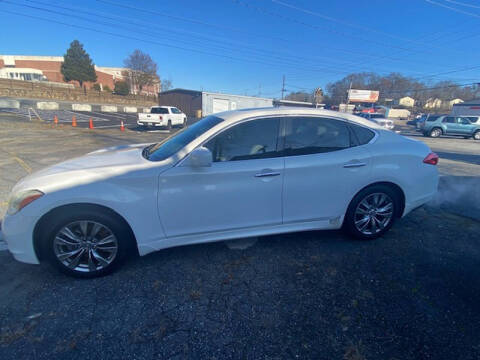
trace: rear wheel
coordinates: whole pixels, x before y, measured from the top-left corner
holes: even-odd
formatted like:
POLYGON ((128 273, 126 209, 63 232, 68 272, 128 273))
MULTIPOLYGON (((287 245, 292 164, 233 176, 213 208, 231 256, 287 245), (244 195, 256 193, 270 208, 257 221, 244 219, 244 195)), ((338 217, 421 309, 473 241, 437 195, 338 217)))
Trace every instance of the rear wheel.
POLYGON ((381 236, 390 229, 394 222, 399 210, 399 198, 395 191, 390 187, 385 185, 373 185, 359 192, 354 198, 350 204, 345 218, 344 225, 345 229, 353 236, 362 239, 373 239, 381 236))
POLYGON ((187 118, 184 118, 183 125, 182 126, 183 128, 187 126, 187 118))
POLYGON ((430 137, 432 137, 436 138, 441 136, 443 132, 442 131, 440 128, 433 128, 430 132, 430 137))
POLYGON ((476 140, 480 140, 480 130, 478 130, 474 133, 473 138, 476 140))
POLYGON ((50 222, 44 232, 42 244, 44 253, 49 262, 60 271, 71 276, 89 278, 101 276, 110 273, 121 264, 129 253, 134 253, 129 229, 121 219, 106 212, 91 209, 78 210, 73 213, 66 211, 55 220, 50 222))
POLYGON ((167 129, 169 131, 173 130, 172 129, 172 124, 171 120, 168 120, 167 129))

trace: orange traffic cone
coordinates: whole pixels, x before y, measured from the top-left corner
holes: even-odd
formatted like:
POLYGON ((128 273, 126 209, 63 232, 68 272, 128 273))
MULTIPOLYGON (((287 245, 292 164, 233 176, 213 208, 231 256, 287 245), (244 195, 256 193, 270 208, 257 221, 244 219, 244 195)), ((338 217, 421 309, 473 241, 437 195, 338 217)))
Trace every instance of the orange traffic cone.
POLYGON ((54 124, 57 125, 58 123, 58 118, 56 114, 54 117, 54 124))
POLYGON ((120 129, 121 131, 125 131, 124 123, 122 119, 120 129))
POLYGON ((89 129, 94 129, 93 121, 91 117, 90 116, 89 123, 89 129))
POLYGON ((72 127, 77 127, 77 123, 75 115, 73 116, 72 117, 72 127))

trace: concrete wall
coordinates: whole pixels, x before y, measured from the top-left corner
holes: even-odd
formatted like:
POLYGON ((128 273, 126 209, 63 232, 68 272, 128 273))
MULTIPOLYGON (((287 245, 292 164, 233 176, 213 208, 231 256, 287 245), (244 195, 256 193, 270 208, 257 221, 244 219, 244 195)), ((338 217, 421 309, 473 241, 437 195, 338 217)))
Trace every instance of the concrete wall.
POLYGON ((127 106, 125 107, 124 107, 123 111, 127 113, 135 113, 137 112, 137 108, 135 107, 131 107, 127 106))
POLYGON ((72 110, 79 111, 92 111, 92 109, 91 105, 87 104, 72 104, 72 110))
POLYGON ((117 106, 111 105, 102 105, 101 107, 101 111, 104 112, 117 112, 118 110, 117 106))
POLYGON ((17 100, 12 99, 8 99, 2 98, 4 99, 0 99, 0 108, 5 108, 16 109, 20 108, 20 102, 17 100))
POLYGON ((27 99, 51 100, 56 101, 68 101, 76 103, 89 103, 110 104, 130 106, 152 106, 156 105, 157 100, 152 97, 133 95, 121 96, 93 90, 89 90, 85 92, 81 89, 75 89, 56 87, 52 86, 48 83, 4 79, 0 79, 0 97, 18 98, 27 99))
POLYGON ((59 104, 56 102, 37 102, 36 104, 36 108, 42 110, 58 110, 59 108, 59 104))

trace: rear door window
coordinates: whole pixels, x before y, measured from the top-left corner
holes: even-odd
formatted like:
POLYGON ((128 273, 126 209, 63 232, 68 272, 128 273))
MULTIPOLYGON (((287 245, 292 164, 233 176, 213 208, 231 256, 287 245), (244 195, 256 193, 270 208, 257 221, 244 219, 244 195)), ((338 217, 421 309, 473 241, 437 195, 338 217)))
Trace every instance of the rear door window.
POLYGON ((372 140, 375 135, 376 134, 372 131, 364 127, 352 124, 348 124, 352 131, 354 139, 358 145, 363 145, 368 143, 372 140))
POLYGON ((327 118, 307 117, 295 117, 287 118, 285 125, 285 140, 284 151, 286 156, 291 156, 304 155, 336 151, 348 148, 351 146, 350 133, 346 123, 342 121, 327 118))

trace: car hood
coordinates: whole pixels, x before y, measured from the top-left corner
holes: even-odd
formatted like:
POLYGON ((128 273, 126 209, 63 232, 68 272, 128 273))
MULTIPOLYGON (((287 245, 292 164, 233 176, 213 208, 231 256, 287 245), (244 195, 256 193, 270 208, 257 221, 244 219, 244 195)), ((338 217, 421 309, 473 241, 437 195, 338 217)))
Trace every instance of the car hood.
POLYGON ((66 186, 78 185, 96 181, 119 175, 138 169, 151 167, 156 163, 146 160, 142 155, 143 148, 149 144, 139 144, 135 145, 127 145, 107 148, 92 152, 80 157, 74 158, 43 169, 31 174, 23 179, 13 188, 12 193, 23 190, 36 189, 46 192, 59 189, 66 186))

